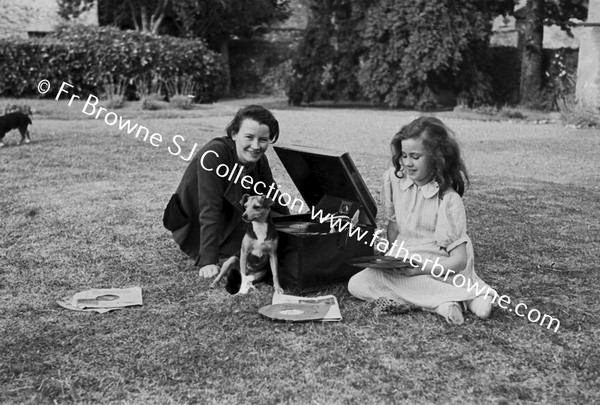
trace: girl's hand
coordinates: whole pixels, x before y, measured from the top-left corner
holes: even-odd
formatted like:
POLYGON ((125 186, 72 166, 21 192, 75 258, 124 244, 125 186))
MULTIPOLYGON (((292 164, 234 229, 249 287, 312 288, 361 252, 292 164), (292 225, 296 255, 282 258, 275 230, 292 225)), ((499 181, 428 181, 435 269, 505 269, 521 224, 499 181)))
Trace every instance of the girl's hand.
POLYGON ((382 229, 377 229, 373 234, 373 239, 372 244, 374 247, 374 251, 375 255, 379 255, 380 256, 385 254, 387 252, 378 249, 377 247, 379 243, 384 242, 388 247, 389 243, 387 240, 383 235, 385 231, 382 229))

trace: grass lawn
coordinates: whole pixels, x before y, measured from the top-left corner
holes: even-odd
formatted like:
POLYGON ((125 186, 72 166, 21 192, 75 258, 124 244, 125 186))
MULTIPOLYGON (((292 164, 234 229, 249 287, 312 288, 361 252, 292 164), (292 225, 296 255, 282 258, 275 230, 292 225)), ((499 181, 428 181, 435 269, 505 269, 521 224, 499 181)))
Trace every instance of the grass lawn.
MULTIPOLYGON (((238 106, 233 101, 198 107, 191 111, 141 111, 135 102, 115 112, 162 135, 163 141, 156 147, 105 123, 82 114, 83 102, 68 106, 65 100, 28 100, 34 108, 31 145, 14 147, 19 136, 15 130, 6 137, 9 146, 0 150, 0 403, 247 403, 251 404, 476 403, 600 403, 599 299, 600 215, 600 136, 591 130, 575 130, 560 126, 459 120, 448 113, 438 114, 459 136, 473 183, 465 196, 469 233, 474 243, 477 273, 502 294, 560 320, 558 333, 499 308, 485 322, 467 314, 465 326, 452 327, 438 316, 423 312, 376 317, 341 284, 319 293, 337 295, 344 320, 339 323, 275 323, 259 315, 257 309, 270 303, 272 288, 265 285, 246 297, 231 297, 222 289, 211 290, 162 225, 163 210, 188 164, 167 150, 175 134, 185 137, 182 154, 220 134, 238 106), (142 286, 144 306, 103 314, 68 311, 56 305, 55 300, 89 288, 142 286)), ((275 109, 283 131, 278 145, 308 145, 349 152, 378 203, 381 173, 389 164, 389 141, 398 128, 417 115, 413 112, 343 109, 275 109)), ((268 150, 275 176, 285 191, 299 196, 275 154, 268 150)))

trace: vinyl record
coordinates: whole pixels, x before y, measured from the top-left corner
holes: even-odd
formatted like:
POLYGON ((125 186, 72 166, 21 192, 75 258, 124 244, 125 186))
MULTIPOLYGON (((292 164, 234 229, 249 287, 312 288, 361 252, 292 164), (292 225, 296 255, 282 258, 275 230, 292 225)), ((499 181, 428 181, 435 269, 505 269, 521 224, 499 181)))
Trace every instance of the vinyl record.
POLYGON ((409 268, 414 267, 408 262, 406 262, 401 259, 396 258, 392 256, 364 256, 362 257, 354 258, 349 261, 349 265, 350 264, 357 267, 366 267, 383 269, 404 268, 409 268))
POLYGON ((311 222, 297 221, 292 221, 288 222, 281 222, 276 224, 276 228, 288 228, 302 230, 306 230, 312 224, 311 222))
POLYGON ((331 305, 321 304, 305 304, 283 303, 281 304, 274 304, 265 306, 259 309, 259 313, 269 318, 277 320, 294 321, 296 322, 301 321, 310 321, 323 319, 327 313, 331 305))

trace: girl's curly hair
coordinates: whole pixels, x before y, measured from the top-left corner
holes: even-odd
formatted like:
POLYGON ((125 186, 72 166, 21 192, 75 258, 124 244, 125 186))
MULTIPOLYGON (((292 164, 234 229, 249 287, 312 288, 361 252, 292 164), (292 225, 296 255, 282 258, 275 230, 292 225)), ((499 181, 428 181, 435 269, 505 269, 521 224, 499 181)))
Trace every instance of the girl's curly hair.
POLYGON ((400 178, 399 174, 403 169, 401 160, 402 152, 401 141, 421 136, 425 146, 430 153, 433 160, 433 166, 434 176, 439 186, 441 196, 446 189, 453 188, 461 197, 464 193, 465 189, 469 184, 468 172, 460 154, 460 149, 450 129, 444 125, 442 121, 435 117, 423 116, 402 127, 398 133, 394 135, 391 144, 393 156, 392 161, 395 168, 395 175, 400 178))

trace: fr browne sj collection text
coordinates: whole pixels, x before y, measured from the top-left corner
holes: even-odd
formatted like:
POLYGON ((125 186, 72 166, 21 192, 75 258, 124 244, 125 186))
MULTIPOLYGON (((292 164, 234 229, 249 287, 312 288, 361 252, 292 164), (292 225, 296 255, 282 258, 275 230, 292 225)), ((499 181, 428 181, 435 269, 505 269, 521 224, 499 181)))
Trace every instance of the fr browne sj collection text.
MULTIPOLYGON (((128 135, 135 133, 135 137, 145 142, 149 142, 153 147, 160 147, 163 143, 163 136, 157 132, 153 132, 147 128, 137 123, 132 123, 130 119, 124 120, 123 117, 103 107, 98 106, 99 100, 96 96, 89 94, 81 111, 81 112, 96 119, 102 119, 108 126, 113 126, 117 125, 120 131, 126 131, 128 135)), ((177 134, 173 136, 170 142, 166 141, 167 150, 171 155, 178 156, 185 161, 190 161, 196 151, 198 144, 194 143, 190 152, 183 153, 185 149, 185 137, 177 134)), ((81 100, 80 96, 70 92, 74 85, 63 81, 56 95, 55 100, 59 100, 62 94, 70 94, 70 98, 67 104, 71 108, 74 100, 81 100)), ((47 94, 51 86, 49 80, 43 79, 38 84, 38 91, 42 94, 47 94)))

